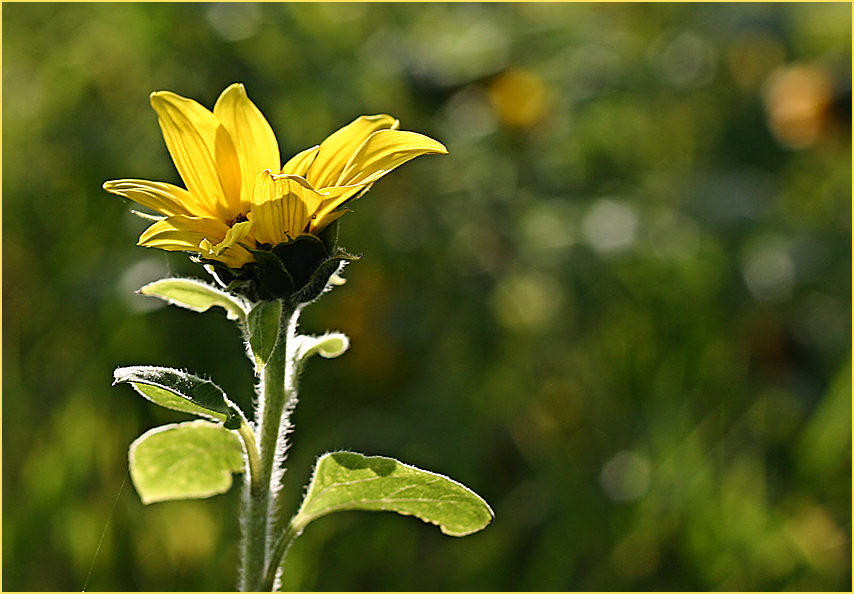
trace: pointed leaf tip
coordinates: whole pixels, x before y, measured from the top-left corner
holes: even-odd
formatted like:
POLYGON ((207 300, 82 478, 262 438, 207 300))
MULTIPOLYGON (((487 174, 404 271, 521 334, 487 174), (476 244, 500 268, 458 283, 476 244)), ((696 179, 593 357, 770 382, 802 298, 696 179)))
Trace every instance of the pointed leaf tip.
POLYGON ((236 429, 244 417, 239 407, 228 399, 222 389, 212 382, 186 372, 170 368, 151 366, 118 367, 114 372, 113 386, 122 383, 130 383, 139 394, 158 405, 174 410, 192 414, 223 423, 227 429, 236 429))
POLYGON ((255 361, 256 374, 260 372, 265 366, 277 344, 282 312, 282 303, 278 300, 273 301, 262 301, 250 311, 248 317, 249 339, 250 345, 255 361))
POLYGON ((239 298, 229 293, 211 285, 194 279, 184 278, 166 278, 147 284, 138 291, 145 295, 157 297, 175 305, 198 312, 203 312, 215 306, 224 308, 229 319, 245 321, 247 309, 246 304, 239 298))

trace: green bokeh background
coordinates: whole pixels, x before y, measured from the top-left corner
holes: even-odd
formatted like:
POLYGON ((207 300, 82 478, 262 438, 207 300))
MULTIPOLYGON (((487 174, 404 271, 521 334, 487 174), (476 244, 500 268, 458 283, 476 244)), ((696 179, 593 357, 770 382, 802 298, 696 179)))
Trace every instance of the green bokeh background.
POLYGON ((210 377, 247 409, 253 375, 236 330, 220 311, 197 315, 132 293, 143 284, 168 274, 206 276, 184 256, 134 246, 146 223, 130 214, 128 203, 99 189, 104 180, 131 177, 179 183, 148 101, 149 92, 166 88, 210 106, 229 83, 241 81, 276 130, 285 159, 362 114, 387 113, 448 145, 450 155, 418 158, 383 180, 342 219, 342 245, 365 257, 345 270, 347 282, 304 311, 304 332, 344 331, 353 345, 340 360, 312 360, 303 378, 287 478, 294 509, 316 456, 338 448, 391 457, 450 476, 479 492, 497 513, 493 526, 458 540, 412 518, 376 513, 342 513, 313 523, 290 552, 287 587, 320 590, 842 590, 851 589, 851 6, 847 4, 220 4, 3 3, 3 590, 81 590, 103 590, 231 590, 235 582, 238 490, 208 500, 142 505, 126 476, 128 446, 143 430, 187 417, 156 408, 124 386, 110 388, 113 367, 138 364, 176 366, 210 377))

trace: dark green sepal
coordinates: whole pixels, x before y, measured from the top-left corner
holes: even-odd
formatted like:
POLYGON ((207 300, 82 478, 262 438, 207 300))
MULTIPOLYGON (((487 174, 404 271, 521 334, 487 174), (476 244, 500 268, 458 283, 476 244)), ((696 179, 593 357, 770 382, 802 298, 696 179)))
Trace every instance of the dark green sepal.
POLYGON ((224 290, 235 293, 248 296, 248 292, 246 288, 250 281, 242 275, 242 270, 232 269, 221 262, 203 258, 198 254, 188 252, 192 261, 203 265, 207 272, 212 275, 217 282, 224 290))
POLYGON ((251 273, 258 293, 259 300, 271 300, 283 298, 293 293, 297 287, 292 276, 281 259, 271 252, 260 250, 250 250, 255 258, 255 262, 244 266, 243 270, 251 273))
POLYGON ((342 262, 346 262, 358 260, 362 256, 352 255, 339 248, 333 256, 320 263, 310 276, 306 283, 291 299, 295 304, 311 302, 318 297, 327 289, 330 277, 338 271, 342 262))
POLYGON ((238 269, 233 269, 218 261, 206 259, 197 254, 192 256, 193 260, 204 265, 210 274, 227 290, 244 296, 253 302, 283 300, 294 306, 304 304, 314 300, 326 290, 333 274, 338 271, 343 262, 356 260, 360 257, 348 253, 337 246, 338 236, 338 221, 334 221, 316 235, 303 234, 274 246, 259 245, 257 249, 248 249, 255 260, 238 269))
POLYGON ((298 289, 305 286, 318 266, 328 258, 330 253, 321 239, 312 235, 301 235, 291 241, 279 244, 272 248, 271 252, 280 260, 284 267, 290 274, 293 280, 294 288, 298 289))

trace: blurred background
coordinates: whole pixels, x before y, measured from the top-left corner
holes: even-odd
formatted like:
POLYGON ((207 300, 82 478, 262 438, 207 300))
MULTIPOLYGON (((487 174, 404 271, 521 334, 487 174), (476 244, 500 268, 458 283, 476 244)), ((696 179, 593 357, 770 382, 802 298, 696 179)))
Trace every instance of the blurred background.
POLYGON ((342 219, 342 245, 364 258, 346 268, 347 282, 304 311, 300 328, 308 334, 340 329, 352 338, 351 350, 337 361, 313 360, 304 375, 287 480, 295 510, 316 456, 336 448, 392 457, 449 476, 481 493, 497 514, 491 527, 458 540, 410 517, 355 512, 330 516, 311 524, 288 557, 286 587, 309 590, 851 590, 851 4, 411 4, 5 3, 2 8, 3 90, 3 590, 231 590, 235 583, 238 489, 212 499, 143 506, 126 476, 128 445, 146 429, 189 418, 151 405, 126 386, 109 387, 116 365, 171 365, 210 377, 248 410, 253 376, 235 327, 220 310, 200 316, 133 293, 141 285, 166 275, 207 276, 184 256, 134 246, 146 223, 129 213, 130 204, 100 190, 103 180, 131 177, 179 183, 147 96, 168 89, 211 106, 227 84, 240 81, 276 130, 284 160, 362 114, 387 113, 448 145, 450 155, 418 158, 383 180, 342 219))

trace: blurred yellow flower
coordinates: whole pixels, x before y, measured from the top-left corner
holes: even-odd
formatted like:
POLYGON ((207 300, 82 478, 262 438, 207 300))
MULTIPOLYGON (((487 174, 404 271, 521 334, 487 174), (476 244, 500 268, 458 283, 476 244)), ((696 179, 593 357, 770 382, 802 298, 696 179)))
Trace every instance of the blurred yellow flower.
POLYGON ((551 97, 550 90, 541 77, 532 71, 519 68, 510 68, 499 75, 494 79, 488 88, 488 94, 493 106, 503 123, 511 127, 522 128, 530 128, 536 125, 546 116, 551 104, 551 97))
POLYGON ((305 234, 316 235, 347 210, 338 208, 361 193, 383 175, 419 155, 448 152, 441 143, 418 133, 398 130, 399 121, 388 115, 362 116, 329 136, 319 145, 299 153, 282 166, 276 137, 262 113, 248 98, 243 85, 235 83, 222 92, 212 112, 196 102, 165 90, 150 95, 169 153, 187 189, 167 183, 133 179, 111 180, 102 185, 106 191, 123 196, 164 215, 141 235, 137 244, 166 250, 194 252, 234 269, 256 260, 249 250, 267 249, 305 234))

